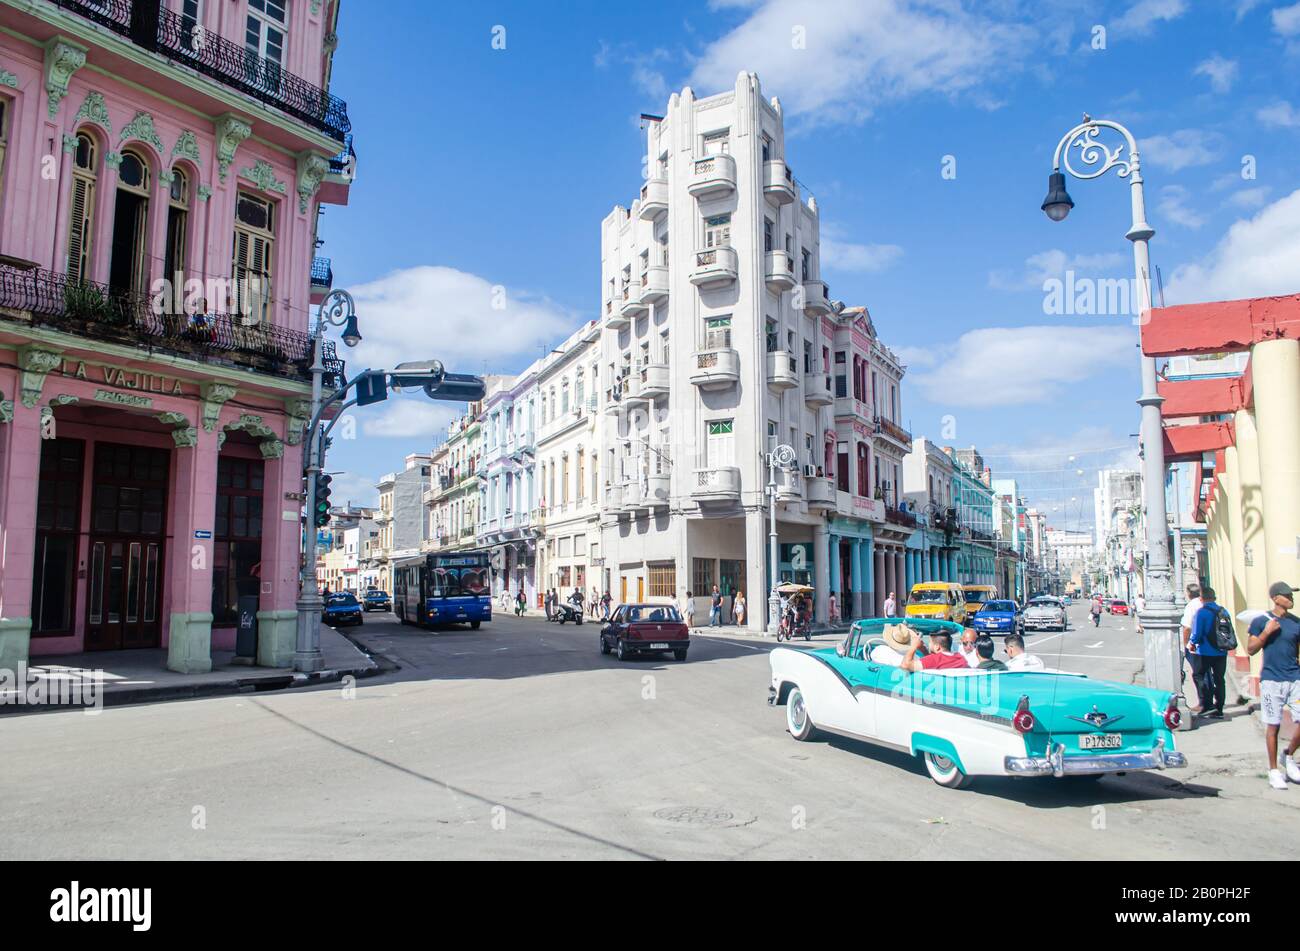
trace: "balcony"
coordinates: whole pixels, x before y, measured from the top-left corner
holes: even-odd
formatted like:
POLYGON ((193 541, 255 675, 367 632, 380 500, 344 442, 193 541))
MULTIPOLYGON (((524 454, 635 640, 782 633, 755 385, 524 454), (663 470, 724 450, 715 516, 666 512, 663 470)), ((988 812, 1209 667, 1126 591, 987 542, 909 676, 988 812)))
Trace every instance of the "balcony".
POLYGON ((690 276, 691 282, 698 287, 719 287, 734 283, 738 277, 738 259, 735 250, 729 247, 720 247, 697 252, 695 266, 690 276))
POLYGON ((834 402, 831 386, 831 378, 829 374, 807 373, 804 377, 804 398, 807 405, 814 408, 818 408, 830 405, 834 402))
POLYGON ((667 266, 658 265, 649 267, 645 274, 641 278, 641 302, 647 305, 656 304, 667 299, 669 295, 669 275, 667 266))
POLYGON ((695 366, 691 373, 690 379, 693 384, 704 390, 715 390, 728 388, 738 384, 740 375, 739 355, 736 350, 728 348, 700 350, 695 355, 695 366))
POLYGON ((875 435, 886 438, 905 451, 910 452, 912 445, 912 435, 906 430, 891 421, 881 417, 875 417, 875 435))
POLYGON ((624 393, 623 402, 628 406, 643 404, 650 402, 652 398, 642 392, 642 374, 637 370, 631 370, 629 376, 625 378, 623 382, 624 393))
POLYGON ((653 221, 667 214, 668 208, 669 189, 667 180, 662 178, 648 180, 642 187, 640 197, 640 210, 639 215, 642 220, 653 221))
POLYGON ((698 502, 704 503, 715 502, 739 502, 741 490, 740 470, 735 467, 714 467, 695 470, 692 488, 692 497, 698 502))
POLYGON ((771 351, 766 354, 767 374, 767 382, 769 387, 775 391, 785 391, 798 385, 800 376, 796 359, 793 354, 783 351, 771 351))
POLYGON ((210 31, 199 34, 194 20, 167 9, 151 11, 149 3, 126 0, 53 0, 55 5, 74 12, 128 39, 137 46, 198 72, 274 108, 293 116, 342 144, 351 128, 346 103, 302 78, 287 71, 279 64, 255 55, 243 46, 210 31))
POLYGON ((781 470, 777 472, 776 487, 778 501, 789 503, 801 500, 803 496, 803 482, 800 472, 796 470, 781 470))
POLYGON ((647 477, 646 490, 643 499, 645 507, 654 508, 668 507, 671 500, 671 475, 667 472, 651 474, 647 477))
POLYGON ((695 160, 688 186, 688 192, 698 199, 726 197, 736 191, 736 167, 734 158, 726 153, 695 160))
POLYGON ((605 486, 605 507, 608 512, 616 514, 622 513, 623 509, 623 503, 625 492, 631 488, 629 484, 616 483, 605 486))
POLYGON ((766 252, 765 259, 765 279, 768 289, 778 294, 791 290, 796 284, 793 260, 787 252, 778 250, 766 252))
MULTIPOLYGON (((614 330, 621 330, 630 326, 630 320, 622 314, 621 307, 615 307, 615 300, 611 299, 605 302, 605 307, 604 326, 609 329, 614 330)), ((621 298, 619 303, 621 306, 621 298)))
POLYGON ((833 308, 830 300, 828 286, 824 281, 818 280, 803 281, 805 297, 804 311, 807 316, 815 318, 831 315, 833 308))
POLYGON ((830 479, 819 477, 814 477, 806 480, 805 498, 810 509, 825 510, 834 510, 837 506, 837 496, 834 484, 830 479))
POLYGON ((629 381, 625 378, 615 382, 606 392, 605 414, 611 416, 618 416, 623 408, 630 390, 629 381))
POLYGON ((333 285, 333 278, 331 260, 324 258, 317 258, 313 260, 311 271, 311 305, 319 305, 329 293, 333 285))
MULTIPOLYGON (((304 382, 310 381, 314 339, 307 334, 270 325, 245 326, 242 318, 210 313, 202 315, 156 313, 151 298, 89 282, 78 282, 55 272, 0 265, 0 307, 23 312, 30 317, 8 318, 97 341, 131 346, 152 352, 163 352, 205 363, 230 365, 304 382)), ((334 388, 342 385, 345 366, 338 358, 334 341, 323 341, 326 372, 325 387, 334 388)))
POLYGON ((886 506, 885 513, 885 521, 889 524, 895 525, 907 528, 915 528, 917 525, 916 515, 891 506, 886 506))
POLYGON ((629 284, 623 288, 619 309, 620 316, 629 321, 646 313, 648 308, 641 298, 641 289, 639 285, 635 287, 629 284))
POLYGON ((670 390, 671 382, 670 368, 667 364, 659 363, 651 363, 643 366, 640 371, 640 386, 639 393, 644 398, 652 400, 667 396, 670 390))
POLYGON ((797 198, 797 192, 792 173, 784 161, 780 160, 774 160, 763 163, 763 184, 765 196, 780 205, 792 203, 797 198))

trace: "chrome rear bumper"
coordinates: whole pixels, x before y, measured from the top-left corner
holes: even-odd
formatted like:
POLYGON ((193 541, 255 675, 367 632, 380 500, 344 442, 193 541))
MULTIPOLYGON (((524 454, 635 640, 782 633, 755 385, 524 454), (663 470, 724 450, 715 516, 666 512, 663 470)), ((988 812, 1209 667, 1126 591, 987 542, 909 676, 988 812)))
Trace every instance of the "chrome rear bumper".
POLYGON ((1053 776, 1058 778, 1073 775, 1089 775, 1149 769, 1184 768, 1187 764, 1185 755, 1179 752, 1166 750, 1163 738, 1159 738, 1151 751, 1146 753, 1087 754, 1066 756, 1064 744, 1058 744, 1045 757, 1004 757, 1004 767, 1007 774, 1015 776, 1053 776))

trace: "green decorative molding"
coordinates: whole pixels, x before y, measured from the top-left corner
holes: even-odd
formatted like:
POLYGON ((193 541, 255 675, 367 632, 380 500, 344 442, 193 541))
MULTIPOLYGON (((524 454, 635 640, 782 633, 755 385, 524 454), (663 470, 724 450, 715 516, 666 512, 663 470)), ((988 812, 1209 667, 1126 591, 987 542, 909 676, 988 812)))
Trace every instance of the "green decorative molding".
POLYGON ((14 405, 12 400, 0 400, 0 424, 7 424, 12 423, 14 415, 14 405))
POLYGON ((137 113, 134 119, 122 130, 119 142, 119 146, 131 139, 142 141, 152 145, 161 157, 166 154, 162 141, 155 128, 153 117, 149 113, 141 111, 137 113))
POLYGON ((222 406, 237 395, 237 387, 232 385, 213 382, 208 382, 201 385, 202 411, 202 424, 205 431, 214 432, 218 421, 222 406))
POLYGON ((239 146, 252 135, 252 128, 250 123, 234 114, 226 114, 219 118, 216 123, 217 137, 216 147, 221 182, 227 182, 228 172, 239 146))
POLYGON ((201 201, 207 201, 211 198, 213 191, 211 187, 206 185, 200 185, 197 191, 198 196, 201 201))
POLYGON ((45 380, 49 373, 61 364, 63 357, 62 351, 49 349, 33 344, 27 344, 18 349, 18 361, 21 372, 21 402, 28 408, 35 408, 39 403, 45 380))
MULTIPOLYGON (((218 435, 218 446, 219 450, 223 447, 228 434, 235 431, 243 431, 263 443, 270 441, 278 442, 279 438, 273 429, 265 424, 263 417, 250 414, 243 414, 239 420, 226 425, 218 435)), ((267 451, 263 448, 264 458, 273 458, 266 455, 267 451)))
POLYGON ((255 183, 262 191, 287 195, 287 184, 276 179, 273 167, 266 160, 259 159, 252 168, 245 168, 240 170, 240 177, 244 178, 255 183))
POLYGON ((284 457, 284 442, 277 438, 262 441, 259 445, 263 460, 280 459, 284 457))
POLYGON ((45 44, 44 72, 45 86, 48 97, 48 114, 51 119, 56 118, 62 101, 67 96, 71 77, 86 64, 87 48, 62 37, 54 37, 45 44))
POLYGON ((105 163, 115 171, 119 169, 123 158, 122 154, 111 150, 105 157, 105 163))
POLYGON ((317 193, 323 180, 329 169, 329 163, 324 157, 308 151, 299 154, 297 161, 297 189, 299 197, 300 212, 306 215, 311 201, 317 193))
POLYGON ((164 187, 164 188, 169 190, 176 177, 174 172, 170 170, 165 170, 160 172, 158 177, 160 182, 164 187))
POLYGON ((295 446, 301 445, 304 439, 306 429, 310 421, 311 413, 311 403, 306 400, 293 399, 285 401, 288 415, 285 441, 287 445, 295 446))
POLYGON ((311 12, 313 16, 318 15, 321 9, 323 0, 311 0, 311 12))
POLYGON ((63 151, 67 154, 71 154, 76 151, 77 143, 77 137, 69 133, 63 133, 63 151))
POLYGON ((83 120, 91 121, 100 125, 112 136, 112 129, 111 124, 103 94, 96 91, 89 91, 75 118, 75 123, 79 123, 83 120))
POLYGON ((0 69, 0 85, 17 89, 19 82, 17 75, 4 69, 0 69))
POLYGON ((189 130, 183 131, 171 153, 172 159, 185 158, 193 162, 198 168, 202 169, 202 161, 197 140, 195 133, 189 130))

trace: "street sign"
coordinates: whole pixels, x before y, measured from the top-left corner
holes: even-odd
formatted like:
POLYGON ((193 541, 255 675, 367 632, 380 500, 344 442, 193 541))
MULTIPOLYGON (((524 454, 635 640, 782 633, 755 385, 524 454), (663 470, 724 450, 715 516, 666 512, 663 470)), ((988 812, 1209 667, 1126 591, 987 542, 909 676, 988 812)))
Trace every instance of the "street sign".
POLYGON ((368 371, 356 382, 356 398, 358 406, 366 406, 387 400, 388 396, 387 378, 383 372, 368 371))
POLYGON ((211 531, 199 530, 194 532, 195 539, 200 540, 209 540, 213 538, 213 534, 211 531))

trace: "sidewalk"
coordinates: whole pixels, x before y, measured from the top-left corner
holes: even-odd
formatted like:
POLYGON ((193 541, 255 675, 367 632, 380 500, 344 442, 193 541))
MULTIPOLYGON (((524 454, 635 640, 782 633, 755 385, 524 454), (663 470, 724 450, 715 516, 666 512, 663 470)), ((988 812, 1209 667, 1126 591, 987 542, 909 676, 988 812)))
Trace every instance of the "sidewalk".
POLYGON ((39 659, 27 668, 27 683, 0 682, 0 715, 74 707, 104 707, 272 690, 338 681, 347 676, 370 676, 380 672, 380 666, 342 633, 323 625, 320 635, 324 669, 312 674, 298 673, 289 668, 264 668, 233 664, 234 652, 224 651, 213 652, 213 671, 203 674, 180 674, 165 669, 166 651, 157 649, 79 654, 45 660, 39 659))

